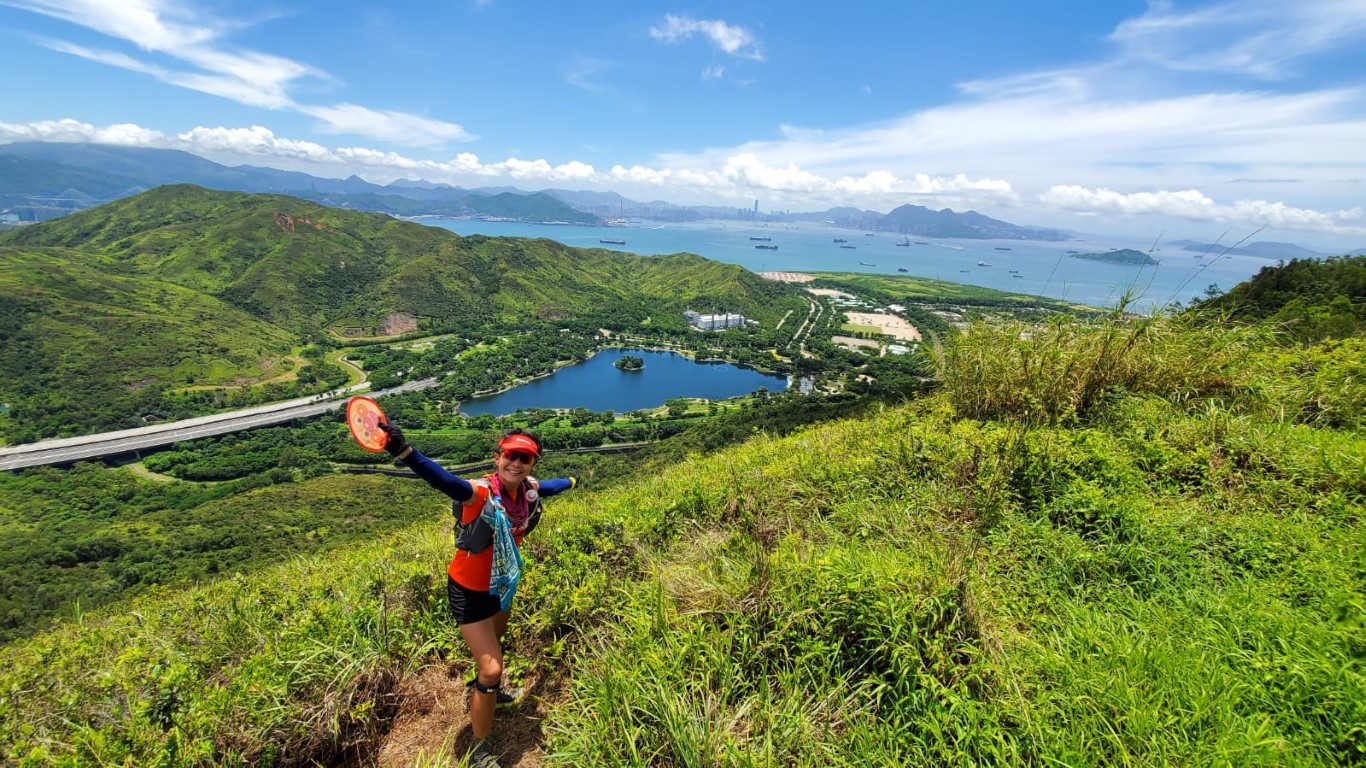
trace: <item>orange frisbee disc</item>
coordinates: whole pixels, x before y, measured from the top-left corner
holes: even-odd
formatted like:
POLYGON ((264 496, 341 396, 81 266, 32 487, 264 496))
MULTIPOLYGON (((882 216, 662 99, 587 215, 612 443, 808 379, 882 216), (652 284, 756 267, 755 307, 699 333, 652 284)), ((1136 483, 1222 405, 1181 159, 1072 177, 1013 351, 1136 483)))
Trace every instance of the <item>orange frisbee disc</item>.
POLYGON ((350 399, 347 408, 347 422, 353 437, 360 446, 370 452, 378 452, 383 451, 389 436, 379 428, 387 420, 380 406, 371 397, 357 396, 350 399))

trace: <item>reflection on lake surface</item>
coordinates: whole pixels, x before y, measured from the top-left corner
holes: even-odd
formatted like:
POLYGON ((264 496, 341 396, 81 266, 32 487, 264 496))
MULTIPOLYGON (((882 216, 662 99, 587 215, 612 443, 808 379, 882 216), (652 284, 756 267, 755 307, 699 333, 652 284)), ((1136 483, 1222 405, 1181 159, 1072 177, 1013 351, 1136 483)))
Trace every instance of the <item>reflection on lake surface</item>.
POLYGON ((749 394, 763 387, 773 392, 787 389, 787 377, 767 374, 722 362, 697 362, 676 352, 614 348, 600 352, 585 362, 561 369, 549 376, 538 379, 498 394, 472 399, 461 403, 460 411, 467 415, 507 415, 519 409, 580 407, 595 411, 627 412, 658 407, 674 397, 693 397, 717 400, 749 394), (619 371, 613 364, 627 352, 645 360, 645 369, 633 372, 619 371))

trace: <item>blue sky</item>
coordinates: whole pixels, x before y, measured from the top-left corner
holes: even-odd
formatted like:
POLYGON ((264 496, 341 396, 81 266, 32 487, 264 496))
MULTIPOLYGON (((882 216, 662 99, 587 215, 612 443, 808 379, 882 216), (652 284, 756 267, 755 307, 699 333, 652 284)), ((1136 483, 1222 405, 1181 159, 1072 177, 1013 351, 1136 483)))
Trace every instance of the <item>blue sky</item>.
POLYGON ((610 190, 637 199, 811 212, 845 204, 884 212, 904 203, 978 211, 1017 223, 1157 237, 1244 238, 1287 241, 1324 249, 1366 246, 1366 0, 1235 0, 1227 2, 1054 1, 806 3, 513 2, 506 0, 390 3, 232 0, 0 0, 0 69, 8 73, 0 105, 0 140, 92 141, 187 150, 230 165, 247 163, 385 183, 404 177, 463 185, 610 190))

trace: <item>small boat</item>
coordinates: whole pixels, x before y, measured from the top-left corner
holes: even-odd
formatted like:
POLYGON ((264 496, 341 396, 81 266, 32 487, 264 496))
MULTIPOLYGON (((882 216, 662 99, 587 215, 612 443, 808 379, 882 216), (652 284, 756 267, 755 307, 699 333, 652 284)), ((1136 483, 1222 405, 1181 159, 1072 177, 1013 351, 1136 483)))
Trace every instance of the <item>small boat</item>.
POLYGON ((959 270, 961 274, 962 273, 969 273, 969 270, 959 270))
POLYGON ((865 237, 872 237, 875 235, 872 233, 865 233, 865 237))
POLYGON ((983 267, 988 267, 992 266, 989 262, 983 261, 979 261, 978 260, 977 265, 983 267))
POLYGON ((995 247, 995 250, 1000 251, 1009 251, 1012 249, 1009 247, 1001 247, 997 246, 999 247, 995 247))
POLYGON ((602 244, 625 245, 627 240, 622 239, 601 239, 598 241, 602 244))
POLYGON ((771 245, 759 244, 753 247, 757 249, 772 250, 777 250, 779 246, 775 245, 771 245))
POLYGON ((748 238, 752 241, 771 241, 772 237, 762 236, 752 236, 748 238))
POLYGON ((876 264, 872 263, 864 262, 860 261, 859 264, 865 266, 876 266, 876 264))
POLYGON ((1018 273, 1018 270, 1012 269, 1011 269, 1007 272, 1014 274, 1018 273))
POLYGON ((845 249, 856 249, 857 247, 858 246, 848 245, 841 245, 840 248, 845 249))
POLYGON ((836 244, 848 243, 847 239, 843 238, 836 238, 832 241, 836 244))
POLYGON ((897 246, 910 246, 911 242, 909 238, 903 238, 902 241, 895 244, 897 246))

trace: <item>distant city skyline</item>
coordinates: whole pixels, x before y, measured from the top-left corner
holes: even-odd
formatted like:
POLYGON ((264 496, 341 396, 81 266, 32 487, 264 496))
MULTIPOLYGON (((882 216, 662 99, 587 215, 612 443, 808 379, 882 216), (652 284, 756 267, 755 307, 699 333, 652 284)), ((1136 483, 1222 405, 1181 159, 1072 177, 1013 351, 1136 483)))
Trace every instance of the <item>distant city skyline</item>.
POLYGON ((96 142, 185 150, 228 165, 250 164, 385 184, 405 178, 462 186, 611 191, 637 201, 808 212, 843 206, 886 212, 904 204, 973 211, 1021 225, 1232 241, 1248 235, 1325 250, 1366 246, 1366 4, 1357 0, 1155 0, 853 4, 839 5, 622 2, 528 7, 498 0, 447 3, 300 2, 282 6, 250 0, 0 0, 0 65, 25 76, 9 78, 0 116, 0 144, 30 140, 96 142))

